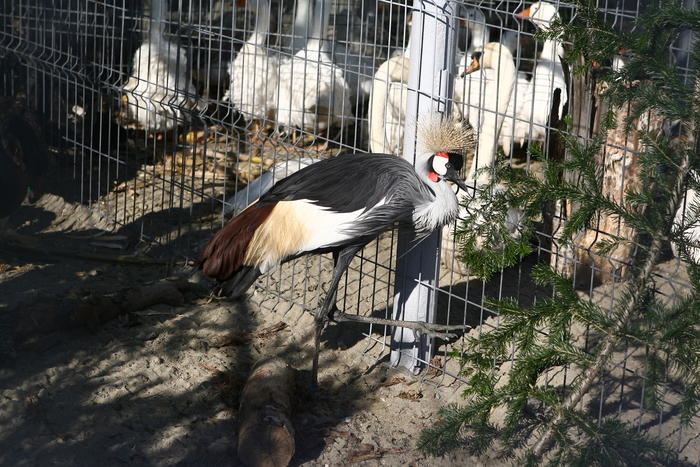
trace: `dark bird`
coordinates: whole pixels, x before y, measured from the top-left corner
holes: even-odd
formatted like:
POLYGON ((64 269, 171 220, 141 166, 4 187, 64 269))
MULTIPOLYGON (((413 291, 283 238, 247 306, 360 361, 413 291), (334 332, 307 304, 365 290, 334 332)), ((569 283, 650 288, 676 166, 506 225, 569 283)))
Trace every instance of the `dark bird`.
MULTIPOLYGON (((38 193, 42 177, 49 168, 51 159, 47 149, 42 139, 37 125, 28 108, 15 99, 9 98, 0 98, 0 237, 10 234, 5 227, 9 216, 27 199, 38 193)), ((15 240, 20 238, 15 235, 15 240)))
MULTIPOLYGON (((312 253, 333 253, 334 266, 331 284, 322 306, 315 316, 315 351, 312 372, 312 388, 317 388, 318 356, 321 332, 329 320, 338 321, 341 314, 335 304, 339 282, 355 254, 383 232, 398 223, 413 227, 417 241, 456 218, 459 208, 455 193, 446 181, 450 181, 466 191, 467 187, 458 174, 463 165, 465 152, 474 148, 473 130, 467 124, 455 119, 440 120, 436 113, 418 122, 419 142, 415 168, 407 160, 388 154, 363 154, 343 155, 320 161, 304 168, 275 184, 271 189, 222 228, 207 244, 198 258, 198 267, 205 275, 216 279, 215 291, 220 295, 236 298, 244 294, 260 275, 272 270, 282 263, 312 253)), ((371 317, 353 316, 352 320, 370 322, 371 317)), ((399 321, 385 320, 400 325, 399 321)))

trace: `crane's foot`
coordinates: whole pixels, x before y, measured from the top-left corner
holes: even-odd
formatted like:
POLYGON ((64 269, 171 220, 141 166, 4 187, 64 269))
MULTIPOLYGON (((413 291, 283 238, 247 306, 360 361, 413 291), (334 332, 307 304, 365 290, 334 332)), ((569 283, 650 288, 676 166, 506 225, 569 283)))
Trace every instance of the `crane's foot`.
POLYGON ((318 311, 314 319, 315 328, 314 337, 314 350, 311 381, 311 392, 317 392, 319 388, 318 379, 319 358, 320 350, 320 337, 323 330, 329 321, 340 322, 353 322, 392 326, 400 327, 409 329, 413 331, 416 341, 421 334, 431 338, 440 338, 444 339, 457 338, 458 334, 454 331, 467 331, 473 328, 468 325, 447 325, 417 321, 411 321, 388 319, 357 315, 349 315, 341 311, 334 305, 329 311, 325 313, 318 311))

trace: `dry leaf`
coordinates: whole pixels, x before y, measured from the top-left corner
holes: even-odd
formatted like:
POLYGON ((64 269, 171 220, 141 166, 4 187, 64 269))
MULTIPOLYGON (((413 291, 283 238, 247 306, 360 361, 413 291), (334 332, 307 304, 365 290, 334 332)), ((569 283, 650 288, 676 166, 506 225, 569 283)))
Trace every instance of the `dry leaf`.
POLYGON ((255 338, 262 339, 266 339, 271 337, 277 333, 287 328, 289 326, 281 320, 279 322, 271 326, 262 329, 255 333, 255 338))
POLYGON ((399 393, 398 397, 404 399, 409 400, 415 402, 419 401, 423 396, 421 392, 419 391, 412 390, 410 391, 404 391, 400 393, 399 393))
POLYGON ((253 337, 251 333, 236 330, 223 336, 217 337, 211 345, 215 348, 219 348, 227 346, 235 346, 246 345, 250 342, 253 337))
POLYGON ((435 356, 431 359, 430 364, 431 365, 428 369, 427 374, 429 376, 439 376, 443 374, 443 371, 440 369, 444 367, 443 366, 441 359, 437 356, 435 356))

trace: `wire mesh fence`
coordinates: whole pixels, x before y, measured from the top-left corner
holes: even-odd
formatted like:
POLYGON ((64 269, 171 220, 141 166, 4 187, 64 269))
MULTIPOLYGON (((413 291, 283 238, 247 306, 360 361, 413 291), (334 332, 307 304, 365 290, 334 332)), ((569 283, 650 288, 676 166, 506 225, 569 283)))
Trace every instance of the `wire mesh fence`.
MULTIPOLYGON (((3 95, 17 97, 36 112, 48 142, 56 149, 57 166, 43 190, 88 208, 94 227, 128 229, 138 240, 132 247, 142 255, 171 259, 183 270, 193 267, 198 252, 214 231, 258 197, 272 182, 314 161, 344 153, 367 152, 402 153, 409 63, 417 58, 411 44, 412 4, 379 0, 268 0, 222 1, 112 0, 105 2, 14 0, 5 2, 0 30, 0 83, 3 95)), ((540 168, 527 151, 528 146, 541 145, 547 158, 565 157, 553 134, 564 114, 574 115, 574 133, 587 140, 599 129, 596 89, 573 77, 558 58, 568 44, 535 40, 535 30, 551 20, 518 15, 530 5, 507 1, 458 4, 458 51, 452 107, 474 125, 481 138, 474 158, 490 158, 500 147, 513 166, 536 172, 540 168), (499 42, 508 52, 497 66, 481 74, 462 74, 477 50, 489 42, 499 42), (500 118, 503 122, 499 132, 489 126, 500 118)), ((472 326, 471 333, 498 326, 499 315, 484 305, 484 297, 512 297, 525 306, 548 293, 531 282, 528 271, 542 260, 573 276, 581 293, 611 310, 633 251, 619 251, 601 258, 593 247, 603 236, 623 234, 625 226, 611 220, 581 234, 572 249, 557 246, 557 210, 551 229, 542 228, 535 254, 486 282, 474 279, 459 261, 448 229, 443 234, 443 258, 438 289, 437 322, 472 326)), ((647 411, 642 400, 644 349, 630 342, 608 365, 593 397, 581 403, 602 417, 612 414, 675 442, 679 453, 696 465, 700 460, 694 434, 681 431, 674 408, 683 386, 671 381, 658 411, 647 411)), ((367 246, 354 261, 340 288, 338 305, 348 313, 392 318, 396 255, 396 232, 388 232, 367 246)), ((333 267, 330 256, 298 258, 260 279, 250 300, 261 308, 293 318, 316 310, 333 267)), ((620 197, 635 181, 637 143, 619 133, 609 136, 602 159, 611 194, 620 197)), ((459 349, 460 339, 436 342, 435 359, 405 371, 452 392, 461 386, 459 361, 451 352, 459 349)), ((690 290, 685 268, 669 249, 656 271, 657 295, 672 304, 690 290)), ((356 330, 365 343, 362 352, 366 357, 387 363, 391 345, 390 331, 381 325, 356 330)), ((599 9, 609 23, 628 31, 645 2, 599 2, 599 9)), ((679 37, 672 52, 681 68, 688 69, 694 38, 690 32, 679 37)), ((552 6, 563 22, 576 21, 576 14, 565 3, 552 6)), ((550 385, 566 388, 571 369, 551 375, 550 385)), ((589 350, 595 345, 587 329, 578 329, 580 348, 589 350)))

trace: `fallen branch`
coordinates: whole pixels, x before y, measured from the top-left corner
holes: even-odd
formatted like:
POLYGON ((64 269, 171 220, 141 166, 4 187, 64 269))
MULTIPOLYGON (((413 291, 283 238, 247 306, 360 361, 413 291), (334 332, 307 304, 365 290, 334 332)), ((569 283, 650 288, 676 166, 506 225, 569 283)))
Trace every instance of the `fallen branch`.
POLYGON ((213 347, 218 348, 229 346, 247 345, 253 338, 260 339, 267 339, 275 335, 289 326, 285 323, 280 321, 274 325, 266 327, 254 333, 239 330, 235 330, 223 336, 216 338, 212 344, 213 347))
MULTIPOLYGON (((11 232, 0 239, 0 248, 11 249, 15 249, 19 248, 23 250, 34 251, 45 254, 74 258, 132 264, 166 265, 174 262, 171 258, 165 260, 146 257, 133 254, 123 254, 119 255, 82 251, 77 251, 74 249, 61 248, 45 244, 40 236, 25 235, 11 232)), ((96 246, 106 247, 106 245, 93 245, 96 246)))

